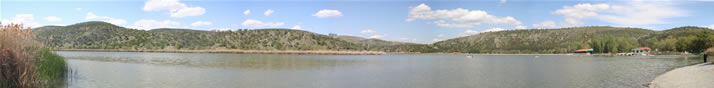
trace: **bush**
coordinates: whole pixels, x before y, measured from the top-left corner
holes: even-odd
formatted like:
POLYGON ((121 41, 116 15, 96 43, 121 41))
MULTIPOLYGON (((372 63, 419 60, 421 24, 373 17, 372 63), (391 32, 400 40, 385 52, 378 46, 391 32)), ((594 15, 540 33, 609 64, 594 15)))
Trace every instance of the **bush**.
POLYGON ((702 53, 710 56, 714 56, 714 49, 710 49, 704 52, 702 53))

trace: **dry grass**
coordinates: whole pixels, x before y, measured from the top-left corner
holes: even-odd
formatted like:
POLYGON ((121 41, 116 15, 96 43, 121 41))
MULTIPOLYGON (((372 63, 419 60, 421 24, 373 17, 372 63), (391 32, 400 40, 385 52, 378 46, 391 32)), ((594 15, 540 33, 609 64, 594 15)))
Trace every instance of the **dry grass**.
POLYGON ((36 83, 35 79, 34 58, 32 46, 34 42, 34 37, 30 28, 23 28, 23 25, 19 24, 7 24, 9 25, 0 26, 0 87, 21 88, 28 88, 33 87, 34 83, 36 83))

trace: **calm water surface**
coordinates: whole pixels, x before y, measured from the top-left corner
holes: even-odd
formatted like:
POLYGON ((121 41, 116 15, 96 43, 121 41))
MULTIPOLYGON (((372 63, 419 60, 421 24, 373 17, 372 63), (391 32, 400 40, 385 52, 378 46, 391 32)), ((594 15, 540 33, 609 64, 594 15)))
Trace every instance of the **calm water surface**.
POLYGON ((205 53, 152 53, 130 52, 57 52, 61 55, 65 56, 71 70, 68 87, 77 88, 142 88, 146 87, 161 88, 525 88, 635 88, 642 87, 657 76, 671 69, 701 62, 701 58, 692 57, 664 56, 620 57, 589 56, 567 55, 475 55, 469 58, 465 55, 443 54, 389 55, 290 55, 268 54, 227 54, 205 53))

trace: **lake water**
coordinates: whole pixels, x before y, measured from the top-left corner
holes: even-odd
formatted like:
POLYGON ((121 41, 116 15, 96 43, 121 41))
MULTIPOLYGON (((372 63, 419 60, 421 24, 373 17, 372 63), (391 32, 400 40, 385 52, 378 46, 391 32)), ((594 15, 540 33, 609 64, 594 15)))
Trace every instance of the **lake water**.
POLYGON ((61 55, 65 56, 71 71, 67 86, 74 88, 142 88, 148 87, 159 88, 635 88, 642 87, 659 75, 671 69, 701 62, 701 58, 694 57, 664 56, 619 57, 593 56, 563 55, 474 55, 470 58, 465 55, 447 54, 374 55, 291 55, 269 54, 231 54, 209 53, 153 53, 131 52, 57 52, 61 55))

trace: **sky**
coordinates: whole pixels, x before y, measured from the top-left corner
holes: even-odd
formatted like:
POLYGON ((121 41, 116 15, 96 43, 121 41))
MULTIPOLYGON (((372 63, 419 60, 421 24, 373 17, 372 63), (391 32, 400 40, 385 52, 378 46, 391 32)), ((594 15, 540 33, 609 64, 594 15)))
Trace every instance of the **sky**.
POLYGON ((714 28, 714 1, 682 0, 671 1, 666 0, 512 0, 1 0, 0 5, 0 20, 3 24, 12 23, 22 23, 29 27, 38 27, 50 25, 64 26, 87 21, 103 21, 124 27, 142 30, 149 30, 157 28, 186 28, 198 30, 226 30, 272 28, 285 28, 308 31, 323 34, 333 33, 340 35, 348 35, 394 41, 410 42, 427 44, 443 40, 488 32, 508 30, 560 28, 567 27, 598 26, 632 27, 643 28, 654 30, 664 30, 684 26, 696 26, 714 28))

